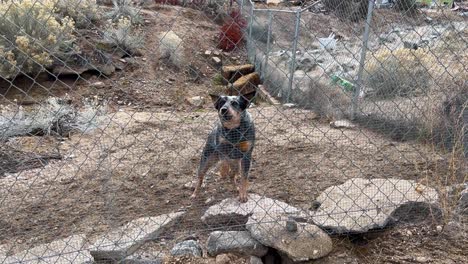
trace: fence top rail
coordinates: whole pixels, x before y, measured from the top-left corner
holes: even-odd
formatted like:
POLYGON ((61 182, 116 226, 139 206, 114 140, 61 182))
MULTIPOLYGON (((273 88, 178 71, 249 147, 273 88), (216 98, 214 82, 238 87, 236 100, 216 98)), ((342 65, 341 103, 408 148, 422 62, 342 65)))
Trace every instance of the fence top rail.
POLYGON ((302 12, 306 11, 319 3, 323 1, 321 0, 317 0, 317 1, 304 7, 299 11, 302 12))

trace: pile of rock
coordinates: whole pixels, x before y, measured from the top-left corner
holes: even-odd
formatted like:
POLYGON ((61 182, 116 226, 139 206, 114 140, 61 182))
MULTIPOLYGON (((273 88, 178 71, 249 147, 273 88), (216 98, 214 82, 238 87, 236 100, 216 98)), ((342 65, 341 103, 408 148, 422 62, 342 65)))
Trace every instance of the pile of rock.
MULTIPOLYGON (((225 199, 219 203, 208 208, 200 219, 207 225, 214 228, 226 229, 211 232, 206 242, 206 251, 208 256, 214 257, 226 254, 235 254, 251 257, 251 263, 292 263, 317 259, 327 255, 333 250, 333 243, 329 235, 336 234, 340 235, 362 233, 384 228, 396 222, 413 222, 423 220, 440 212, 438 205, 438 193, 433 189, 412 181, 392 179, 367 179, 355 178, 347 181, 341 185, 333 186, 325 190, 314 202, 318 206, 312 211, 299 209, 280 201, 268 198, 255 194, 250 194, 248 203, 240 203, 234 198, 225 199), (226 230, 234 226, 246 228, 240 231, 232 231, 226 230), (280 262, 276 259, 280 256, 280 262)), ((195 256, 199 254, 187 253, 195 256)), ((201 248, 198 243, 196 248, 201 248)))
MULTIPOLYGON (((328 255, 334 249, 330 235, 337 234, 365 233, 377 229, 385 228, 397 222, 414 222, 437 216, 439 199, 438 193, 433 189, 410 180, 384 179, 369 179, 353 178, 340 185, 328 187, 313 203, 316 205, 312 211, 300 209, 280 201, 250 193, 248 202, 242 204, 235 198, 226 199, 208 208, 200 220, 209 227, 219 229, 210 233, 205 244, 193 238, 177 242, 168 253, 176 257, 216 257, 217 263, 230 263, 231 256, 238 255, 250 258, 251 263, 261 264, 284 263, 292 263, 317 259, 328 255)), ((184 216, 184 211, 152 217, 144 217, 128 223, 99 237, 90 239, 82 235, 77 235, 33 248, 15 255, 9 254, 0 248, 0 263, 37 263, 38 256, 47 263, 79 263, 164 263, 161 252, 140 254, 137 252, 146 242, 158 240, 163 245, 160 235, 184 216)), ((466 185, 465 190, 461 192, 459 214, 466 214, 466 185)))

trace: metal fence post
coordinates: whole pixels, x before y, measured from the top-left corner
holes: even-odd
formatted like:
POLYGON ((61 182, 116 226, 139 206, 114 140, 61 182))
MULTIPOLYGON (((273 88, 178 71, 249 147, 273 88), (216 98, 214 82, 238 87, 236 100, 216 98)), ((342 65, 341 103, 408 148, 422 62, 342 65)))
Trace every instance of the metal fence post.
POLYGON ((267 76, 267 72, 269 61, 270 44, 271 40, 271 33, 272 27, 271 29, 272 23, 272 12, 270 9, 268 12, 268 23, 267 38, 267 42, 265 58, 265 65, 263 70, 264 74, 263 76, 264 78, 267 76))
POLYGON ((296 15, 296 19, 294 37, 292 51, 292 60, 290 66, 290 75, 288 89, 286 98, 286 102, 289 103, 290 101, 290 97, 292 92, 293 82, 296 60, 296 53, 299 35, 300 22, 301 16, 301 11, 299 10, 295 13, 296 15))
POLYGON ((364 34, 363 39, 363 44, 361 52, 359 67, 357 78, 355 82, 355 89, 352 100, 352 108, 351 119, 355 119, 355 117, 357 109, 358 99, 361 91, 362 77, 364 69, 367 49, 369 36, 370 26, 371 23, 374 6, 374 0, 369 0, 369 4, 368 9, 366 22, 364 34))

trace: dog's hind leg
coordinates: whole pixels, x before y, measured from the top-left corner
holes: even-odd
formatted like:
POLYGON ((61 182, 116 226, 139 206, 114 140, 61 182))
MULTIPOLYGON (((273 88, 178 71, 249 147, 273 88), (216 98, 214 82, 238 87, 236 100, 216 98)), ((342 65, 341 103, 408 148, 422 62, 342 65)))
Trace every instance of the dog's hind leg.
POLYGON ((203 183, 204 178, 208 170, 219 161, 219 160, 218 156, 213 153, 209 153, 209 154, 204 153, 200 162, 200 163, 197 174, 197 180, 193 194, 191 195, 191 199, 195 199, 198 195, 201 187, 203 183))

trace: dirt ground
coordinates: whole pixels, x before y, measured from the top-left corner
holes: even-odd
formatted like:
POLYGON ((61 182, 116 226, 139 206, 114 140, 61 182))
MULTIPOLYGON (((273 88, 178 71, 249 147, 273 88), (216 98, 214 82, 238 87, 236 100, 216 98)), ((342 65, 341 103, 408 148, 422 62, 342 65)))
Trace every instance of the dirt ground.
MULTIPOLYGON (((109 99, 111 107, 107 122, 100 128, 88 134, 76 133, 65 139, 45 136, 23 137, 8 140, 7 145, 15 150, 33 153, 60 153, 63 160, 51 160, 43 167, 0 176, 0 245, 14 253, 32 246, 80 233, 90 234, 90 239, 114 227, 140 217, 158 215, 183 209, 188 211, 179 223, 161 236, 161 240, 149 243, 144 249, 170 248, 174 243, 189 237, 195 237, 204 242, 211 228, 201 222, 200 217, 209 206, 236 194, 232 185, 223 181, 212 171, 208 174, 206 186, 199 199, 193 203, 188 199, 192 191, 188 184, 193 180, 201 149, 216 117, 208 99, 201 108, 187 105, 184 99, 194 96, 207 96, 207 91, 214 88, 210 78, 219 71, 211 63, 211 58, 203 56, 204 51, 215 46, 218 26, 202 12, 175 7, 157 7, 157 16, 150 12, 144 17, 152 23, 146 26, 147 44, 144 55, 135 59, 139 66, 128 72, 118 72, 111 77, 98 78, 87 76, 79 81, 67 79, 59 82, 45 79, 38 83, 22 79, 17 81, 16 86, 29 90, 27 94, 2 82, 2 103, 30 100, 40 101, 49 95, 62 96, 68 93, 77 104, 83 98, 109 99), (186 73, 170 67, 158 61, 157 34, 169 29, 175 30, 188 43, 187 56, 204 76, 197 84, 189 80, 186 73), (105 83, 105 88, 94 88, 88 84, 99 80, 105 83)), ((397 142, 361 128, 345 130, 333 129, 311 111, 273 106, 260 102, 250 109, 257 128, 257 139, 253 157, 250 192, 281 200, 297 207, 310 209, 315 198, 327 187, 341 183, 353 177, 411 179, 436 188, 452 183, 463 182, 465 174, 454 171, 449 155, 417 142, 397 142)), ((445 224, 435 220, 423 224, 402 226, 360 237, 334 237, 334 250, 329 256, 314 263, 414 263, 418 257, 425 257, 428 263, 462 263, 468 256, 467 239, 436 232, 436 226, 445 224)), ((224 64, 236 64, 246 61, 243 49, 223 55, 224 64)), ((214 263, 214 259, 171 259, 172 263, 214 263)), ((242 258, 237 258, 234 263, 242 263, 242 258)))

